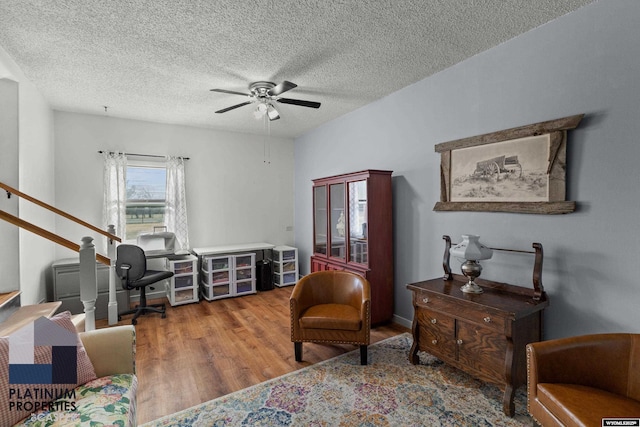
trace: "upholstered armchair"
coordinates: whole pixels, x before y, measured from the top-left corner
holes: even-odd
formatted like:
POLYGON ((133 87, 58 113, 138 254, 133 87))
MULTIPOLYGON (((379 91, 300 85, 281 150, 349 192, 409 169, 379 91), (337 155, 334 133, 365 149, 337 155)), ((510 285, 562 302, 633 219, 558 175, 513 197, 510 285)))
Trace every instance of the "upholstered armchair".
POLYGON ((594 334, 532 343, 527 345, 528 411, 541 426, 602 426, 602 418, 640 418, 640 334, 620 333, 594 334))
POLYGON ((354 273, 343 271, 322 271, 309 274, 298 281, 293 290, 290 298, 291 338, 294 343, 295 361, 302 361, 302 342, 318 342, 355 344, 360 346, 360 359, 362 365, 367 365, 367 347, 370 342, 370 284, 367 279, 354 273))

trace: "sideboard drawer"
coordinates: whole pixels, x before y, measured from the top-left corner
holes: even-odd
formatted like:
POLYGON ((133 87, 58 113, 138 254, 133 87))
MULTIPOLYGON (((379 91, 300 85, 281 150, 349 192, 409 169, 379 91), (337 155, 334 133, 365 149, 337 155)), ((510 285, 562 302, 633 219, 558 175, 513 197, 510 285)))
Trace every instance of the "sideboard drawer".
POLYGON ((472 310, 458 310, 457 314, 459 318, 464 319, 482 326, 496 331, 501 333, 505 333, 505 329, 506 321, 504 316, 498 315, 487 310, 478 311, 472 310))
POLYGON ((455 319, 437 312, 433 312, 417 306, 415 314, 416 319, 420 325, 419 330, 420 337, 419 341, 421 350, 429 353, 437 357, 455 359, 456 355, 455 326, 455 319))
POLYGON ((506 323, 505 317, 486 308, 482 310, 478 310, 477 308, 453 301, 449 298, 443 297, 433 293, 423 291, 421 292, 416 292, 414 298, 414 304, 418 307, 423 307, 430 310, 438 311, 444 313, 455 314, 455 316, 500 332, 504 332, 506 323))
POLYGON ((427 325, 430 329, 435 330, 446 336, 455 337, 455 319, 447 315, 420 307, 416 307, 415 315, 418 322, 423 325, 427 325))

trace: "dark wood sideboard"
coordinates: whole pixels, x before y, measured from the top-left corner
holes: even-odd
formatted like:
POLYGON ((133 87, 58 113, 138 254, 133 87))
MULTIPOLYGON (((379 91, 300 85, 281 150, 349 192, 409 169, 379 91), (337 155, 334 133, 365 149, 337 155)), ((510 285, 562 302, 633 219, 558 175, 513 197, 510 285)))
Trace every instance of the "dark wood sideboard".
POLYGON ((533 244, 534 251, 522 251, 503 249, 492 249, 516 252, 531 253, 535 255, 533 288, 529 288, 481 279, 474 280, 484 289, 482 294, 463 293, 460 289, 468 280, 463 276, 451 273, 449 265, 449 250, 451 243, 449 236, 444 236, 446 249, 443 262, 445 277, 410 284, 406 287, 413 292, 414 317, 412 326, 413 342, 409 356, 411 363, 419 364, 418 351, 425 351, 445 362, 468 373, 481 380, 498 385, 504 391, 503 402, 503 412, 509 416, 514 416, 514 392, 521 385, 526 384, 526 344, 542 340, 543 310, 550 304, 541 284, 541 275, 543 255, 542 246, 538 243, 533 244))

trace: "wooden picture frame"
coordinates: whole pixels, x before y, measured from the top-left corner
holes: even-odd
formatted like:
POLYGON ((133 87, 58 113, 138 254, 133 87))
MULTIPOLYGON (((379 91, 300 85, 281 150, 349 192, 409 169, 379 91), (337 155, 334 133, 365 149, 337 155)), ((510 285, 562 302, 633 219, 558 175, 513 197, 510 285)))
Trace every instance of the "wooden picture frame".
POLYGON ((566 152, 567 130, 575 129, 585 115, 581 114, 443 143, 435 145, 435 151, 441 154, 441 190, 440 201, 435 204, 434 211, 479 211, 547 214, 563 214, 575 211, 575 202, 566 200, 566 152))

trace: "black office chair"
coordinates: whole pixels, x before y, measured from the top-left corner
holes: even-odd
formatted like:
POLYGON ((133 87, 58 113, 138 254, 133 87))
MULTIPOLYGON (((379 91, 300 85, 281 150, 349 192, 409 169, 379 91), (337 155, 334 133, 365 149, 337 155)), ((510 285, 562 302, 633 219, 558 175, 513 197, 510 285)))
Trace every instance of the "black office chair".
POLYGON ((138 317, 149 312, 156 312, 162 314, 162 318, 166 318, 166 309, 165 304, 155 304, 147 305, 146 298, 146 288, 150 285, 165 279, 172 277, 174 273, 170 271, 147 270, 145 253, 139 246, 126 244, 122 244, 117 247, 116 271, 122 282, 122 287, 126 290, 140 289, 140 304, 133 309, 118 314, 118 320, 121 320, 121 316, 134 313, 131 324, 136 325, 138 317))

